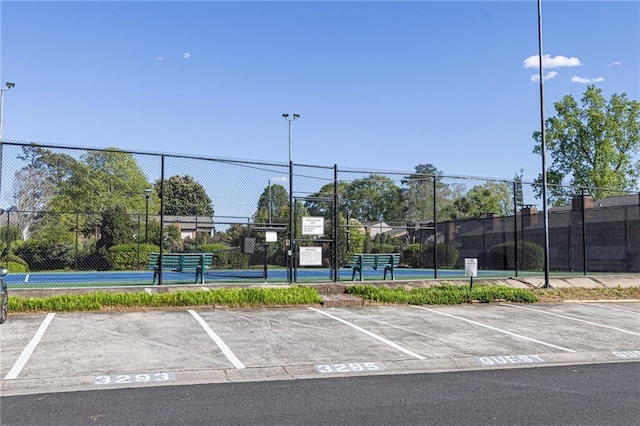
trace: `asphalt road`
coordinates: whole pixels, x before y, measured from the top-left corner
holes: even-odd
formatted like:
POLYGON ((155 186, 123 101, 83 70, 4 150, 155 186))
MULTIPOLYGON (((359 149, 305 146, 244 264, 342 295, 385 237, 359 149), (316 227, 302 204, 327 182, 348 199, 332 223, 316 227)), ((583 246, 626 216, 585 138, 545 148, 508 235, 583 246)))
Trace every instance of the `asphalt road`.
POLYGON ((319 379, 133 388, 45 394, 36 394, 1 397, 0 404, 1 425, 167 424, 266 425, 334 424, 365 425, 381 424, 494 425, 637 425, 640 417, 640 363, 608 363, 588 365, 399 375, 384 375, 319 379))

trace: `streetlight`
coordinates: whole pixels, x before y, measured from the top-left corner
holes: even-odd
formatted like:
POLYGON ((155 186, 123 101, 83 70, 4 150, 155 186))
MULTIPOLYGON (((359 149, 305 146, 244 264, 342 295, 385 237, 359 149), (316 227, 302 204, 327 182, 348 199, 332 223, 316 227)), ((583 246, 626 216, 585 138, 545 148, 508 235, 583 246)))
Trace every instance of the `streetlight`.
POLYGON ((289 225, 288 236, 289 246, 287 254, 288 256, 288 282, 292 283, 292 270, 294 265, 292 261, 293 239, 293 167, 291 150, 292 144, 292 122, 299 118, 301 114, 293 113, 291 119, 288 113, 283 113, 281 117, 288 121, 289 139, 288 145, 289 149, 289 225))
POLYGON ((145 221, 145 244, 148 244, 148 229, 149 209, 149 198, 152 191, 152 189, 151 188, 147 188, 143 190, 146 198, 145 221))
POLYGON ((538 0, 538 39, 539 61, 540 105, 541 137, 542 174, 542 192, 543 214, 544 244, 544 288, 550 288, 549 275, 549 265, 550 261, 549 250, 549 232, 547 200, 547 178, 546 155, 545 117, 544 102, 543 54, 542 31, 542 7, 541 0, 538 0))
POLYGON ((15 84, 10 82, 6 82, 6 87, 0 87, 0 195, 1 197, 2 183, 2 169, 3 147, 2 131, 3 117, 3 108, 4 92, 9 90, 15 86, 15 84))

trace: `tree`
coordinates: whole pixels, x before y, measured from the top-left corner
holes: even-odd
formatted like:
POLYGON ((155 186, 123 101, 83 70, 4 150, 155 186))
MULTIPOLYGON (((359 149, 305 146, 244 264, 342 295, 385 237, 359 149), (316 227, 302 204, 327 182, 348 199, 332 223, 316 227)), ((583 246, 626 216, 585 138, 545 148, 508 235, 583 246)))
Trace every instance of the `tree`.
POLYGON ((57 211, 92 212, 103 212, 109 207, 114 205, 123 206, 127 212, 140 212, 145 210, 145 204, 144 189, 150 186, 144 174, 139 167, 132 154, 126 153, 114 148, 101 151, 90 151, 79 161, 66 165, 64 177, 56 185, 56 194, 51 201, 50 209, 57 211))
POLYGON ((254 216, 254 223, 288 223, 289 205, 289 199, 287 190, 281 184, 272 184, 271 186, 267 186, 262 194, 261 194, 257 204, 257 211, 254 216))
MULTIPOLYGON (((214 211, 212 201, 208 196, 203 186, 188 175, 182 176, 175 175, 165 180, 164 191, 164 213, 168 215, 173 215, 184 216, 188 215, 213 217, 214 211)), ((160 197, 161 185, 161 181, 157 180, 154 187, 157 196, 160 197)))
POLYGON ((436 188, 437 216, 439 221, 450 219, 453 200, 457 198, 464 190, 463 185, 457 184, 447 184, 442 181, 442 172, 437 169, 434 165, 428 163, 415 166, 415 173, 405 177, 401 182, 404 186, 402 192, 405 205, 405 216, 407 220, 416 222, 421 221, 433 220, 434 190, 434 179, 436 188))
POLYGON ((402 201, 400 188, 389 178, 385 176, 372 174, 365 178, 355 180, 346 186, 344 190, 344 200, 350 211, 352 217, 364 222, 378 221, 382 220, 390 222, 396 222, 402 220, 402 201))
MULTIPOLYGON (((314 200, 309 200, 304 202, 311 216, 321 216, 328 217, 332 204, 323 200, 316 201, 314 200)), ((333 199, 335 191, 334 182, 323 185, 319 191, 310 195, 310 198, 319 197, 333 199)), ((338 181, 338 211, 344 211, 345 206, 343 197, 345 190, 348 186, 350 182, 342 181, 338 181)))
POLYGON ((524 169, 521 168, 519 174, 517 172, 514 177, 514 183, 513 187, 511 191, 514 202, 514 205, 522 207, 524 204, 524 197, 523 186, 522 182, 524 169))
POLYGON ((16 172, 13 191, 14 205, 19 212, 18 219, 18 224, 23 238, 26 239, 31 235, 32 227, 36 221, 38 212, 47 208, 57 191, 57 185, 67 177, 77 161, 68 155, 55 153, 35 145, 22 146, 22 153, 17 158, 27 164, 16 172))
MULTIPOLYGON (((569 189, 557 185, 568 184, 573 186, 594 188, 593 193, 595 199, 618 194, 636 186, 640 172, 640 162, 633 162, 634 155, 640 150, 640 102, 628 99, 626 94, 613 94, 607 103, 601 90, 590 84, 582 98, 580 107, 571 95, 566 95, 561 101, 553 103, 558 115, 545 120, 546 143, 548 152, 553 161, 548 171, 549 197, 554 204, 565 203, 572 194, 569 189)), ((534 153, 541 154, 541 132, 534 132, 533 137, 536 142, 534 153)))
POLYGON ((116 205, 108 208, 102 215, 102 220, 100 228, 100 234, 101 236, 97 243, 97 249, 104 248, 108 249, 114 245, 121 244, 125 244, 133 242, 132 227, 131 217, 126 212, 122 206, 118 206, 116 205))
POLYGON ((508 183, 504 182, 488 182, 484 184, 475 186, 471 189, 463 196, 455 200, 453 204, 454 210, 452 214, 452 219, 471 218, 480 218, 492 213, 504 216, 510 215, 513 211, 511 195, 511 191, 508 183))

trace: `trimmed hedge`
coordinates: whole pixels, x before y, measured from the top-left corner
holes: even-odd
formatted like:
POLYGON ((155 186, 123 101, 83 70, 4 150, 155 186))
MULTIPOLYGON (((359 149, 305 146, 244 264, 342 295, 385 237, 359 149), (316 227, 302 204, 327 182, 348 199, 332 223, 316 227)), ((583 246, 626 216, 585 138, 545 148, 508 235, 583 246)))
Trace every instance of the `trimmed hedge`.
MULTIPOLYGON (((544 248, 529 241, 518 241, 518 257, 520 270, 542 270, 544 266, 544 248)), ((506 270, 515 269, 515 242, 508 242, 492 246, 489 253, 487 265, 489 269, 506 270)))
POLYGON ((132 244, 121 244, 115 245, 109 248, 109 254, 111 265, 113 270, 133 270, 146 268, 150 258, 150 253, 159 252, 159 247, 152 244, 140 244, 134 243, 132 244))

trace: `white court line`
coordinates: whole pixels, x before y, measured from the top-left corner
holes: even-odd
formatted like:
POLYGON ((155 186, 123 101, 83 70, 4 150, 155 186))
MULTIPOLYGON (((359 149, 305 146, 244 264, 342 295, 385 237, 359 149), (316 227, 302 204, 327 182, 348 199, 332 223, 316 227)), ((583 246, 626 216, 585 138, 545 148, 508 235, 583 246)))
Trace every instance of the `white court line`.
POLYGON ((17 361, 5 377, 4 380, 11 380, 16 379, 30 358, 45 332, 55 315, 54 313, 49 313, 44 320, 27 346, 23 350, 17 361))
POLYGON ((555 316, 562 318, 584 323, 595 326, 609 329, 638 336, 640 336, 640 333, 638 333, 610 326, 589 321, 573 317, 563 315, 536 309, 529 308, 525 307, 503 303, 500 305, 510 307, 532 311, 543 314, 555 316))
POLYGON ((582 305, 599 307, 600 308, 612 310, 626 313, 640 315, 640 312, 631 311, 619 308, 616 308, 612 307, 589 302, 590 303, 580 302, 574 302, 574 303, 582 305))
POLYGON ((414 306, 415 308, 427 311, 441 315, 460 320, 479 326, 483 327, 521 339, 550 347, 572 353, 577 351, 541 341, 501 329, 475 321, 453 315, 444 313, 439 311, 427 308, 416 306, 414 306))
POLYGON ((319 313, 330 318, 340 322, 359 331, 392 347, 406 354, 421 360, 427 359, 425 357, 411 351, 399 345, 371 332, 345 320, 335 316, 322 311, 316 308, 309 307, 307 308, 311 310, 319 313))
POLYGON ((233 364, 235 368, 240 369, 246 368, 245 366, 234 354, 223 341, 209 326, 199 314, 192 310, 187 310, 198 322, 203 328, 209 336, 218 346, 229 361, 233 364))

